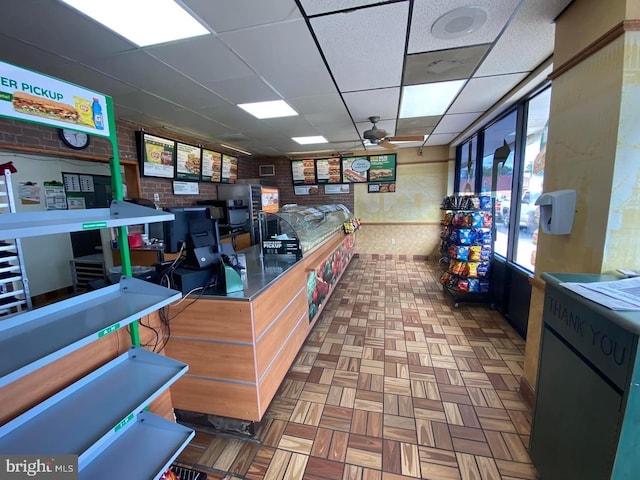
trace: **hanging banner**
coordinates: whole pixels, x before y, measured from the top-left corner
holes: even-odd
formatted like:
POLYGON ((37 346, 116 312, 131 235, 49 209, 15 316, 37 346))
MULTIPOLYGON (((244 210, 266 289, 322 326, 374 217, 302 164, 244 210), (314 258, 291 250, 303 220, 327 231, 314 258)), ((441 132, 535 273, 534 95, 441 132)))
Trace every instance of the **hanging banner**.
POLYGON ((103 94, 4 62, 0 62, 0 116, 62 128, 69 128, 95 135, 106 137, 110 136, 106 104, 106 98, 103 94))

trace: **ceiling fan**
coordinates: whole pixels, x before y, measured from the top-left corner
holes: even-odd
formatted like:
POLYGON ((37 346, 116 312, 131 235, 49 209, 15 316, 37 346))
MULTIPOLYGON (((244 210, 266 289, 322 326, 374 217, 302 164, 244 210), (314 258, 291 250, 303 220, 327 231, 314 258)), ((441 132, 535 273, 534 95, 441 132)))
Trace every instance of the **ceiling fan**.
POLYGON ((420 135, 406 136, 389 136, 385 130, 377 128, 376 123, 380 120, 380 116, 371 116, 367 118, 373 123, 372 128, 363 132, 363 138, 367 140, 372 144, 381 146, 387 149, 395 150, 396 146, 391 143, 393 142, 415 142, 424 140, 424 136, 420 135))

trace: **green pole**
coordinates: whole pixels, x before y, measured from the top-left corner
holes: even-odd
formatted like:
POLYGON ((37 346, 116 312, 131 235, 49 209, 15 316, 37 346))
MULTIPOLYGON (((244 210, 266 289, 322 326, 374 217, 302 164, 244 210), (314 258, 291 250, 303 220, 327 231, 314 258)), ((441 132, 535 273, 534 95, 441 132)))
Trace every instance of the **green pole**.
MULTIPOLYGON (((120 168, 119 150, 117 141, 115 117, 112 97, 106 97, 106 108, 110 135, 109 137, 112 147, 113 156, 110 160, 112 186, 112 190, 114 194, 114 199, 121 201, 123 200, 122 178, 120 168)), ((132 272, 128 240, 126 226, 117 227, 118 231, 118 241, 123 275, 131 276, 132 272)), ((140 339, 138 322, 137 321, 130 324, 130 335, 132 344, 138 346, 141 344, 140 339)))

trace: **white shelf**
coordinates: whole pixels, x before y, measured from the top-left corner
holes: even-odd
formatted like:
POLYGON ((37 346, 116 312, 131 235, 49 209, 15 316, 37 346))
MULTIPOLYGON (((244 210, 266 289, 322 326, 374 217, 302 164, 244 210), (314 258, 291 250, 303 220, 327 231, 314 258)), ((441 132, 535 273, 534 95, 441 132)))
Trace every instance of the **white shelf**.
POLYGON ((166 471, 194 435, 192 430, 147 412, 142 412, 137 416, 136 421, 132 421, 124 427, 121 435, 98 456, 91 462, 79 471, 79 480, 105 480, 120 479, 127 480, 152 479, 156 480, 166 471))
POLYGON ((110 208, 78 210, 64 210, 38 211, 18 213, 9 213, 0 215, 0 240, 48 235, 58 233, 62 233, 138 224, 168 221, 174 220, 174 214, 135 204, 113 200, 110 208))
POLYGON ((47 306, 12 316, 0 322, 0 387, 5 385, 54 361, 92 342, 129 324, 143 316, 157 310, 181 297, 180 292, 134 278, 122 277, 119 283, 47 306))
MULTIPOLYGON (((188 365, 138 347, 133 347, 128 351, 0 428, 0 451, 4 454, 74 454, 79 456, 79 469, 97 457, 125 431, 124 426, 140 411, 188 370, 188 365)), ((137 448, 146 448, 155 442, 147 442, 137 448)), ((138 477, 114 477, 119 478, 142 478, 138 477)))

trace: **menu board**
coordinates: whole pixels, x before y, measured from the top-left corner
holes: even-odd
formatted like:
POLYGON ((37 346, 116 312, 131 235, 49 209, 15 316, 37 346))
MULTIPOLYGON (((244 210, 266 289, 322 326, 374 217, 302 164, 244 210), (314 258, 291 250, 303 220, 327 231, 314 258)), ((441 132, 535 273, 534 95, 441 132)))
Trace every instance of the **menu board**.
POLYGON ((297 195, 318 195, 319 193, 319 189, 317 185, 311 185, 309 186, 295 186, 294 189, 294 194, 297 195))
POLYGON ((295 160, 291 162, 292 174, 294 185, 308 185, 317 184, 316 180, 315 161, 312 159, 308 159, 304 160, 295 160))
POLYGON ((396 179, 396 154, 387 154, 385 155, 381 155, 369 156, 370 165, 369 174, 369 182, 394 182, 396 179))
POLYGON ((237 158, 229 155, 223 154, 222 157, 222 162, 221 183, 236 183, 237 177, 237 158))
POLYGON ((204 181, 217 182, 221 182, 222 160, 222 156, 220 153, 205 149, 202 149, 202 164, 201 179, 204 181))
POLYGON ((370 163, 367 156, 363 156, 359 157, 342 157, 342 183, 363 183, 367 182, 367 174, 370 167, 370 163))
POLYGON ((341 183, 341 174, 340 165, 341 163, 340 158, 327 158, 325 159, 317 159, 315 163, 317 179, 317 184, 337 184, 341 183))
POLYGON ((141 165, 141 175, 146 176, 169 178, 174 178, 175 174, 175 141, 151 135, 141 131, 136 133, 136 137, 138 145, 138 154, 141 165))
POLYGON ((196 181, 200 179, 201 155, 201 148, 196 146, 176 142, 176 179, 183 180, 189 180, 196 181))

